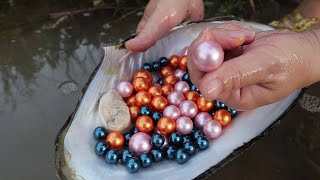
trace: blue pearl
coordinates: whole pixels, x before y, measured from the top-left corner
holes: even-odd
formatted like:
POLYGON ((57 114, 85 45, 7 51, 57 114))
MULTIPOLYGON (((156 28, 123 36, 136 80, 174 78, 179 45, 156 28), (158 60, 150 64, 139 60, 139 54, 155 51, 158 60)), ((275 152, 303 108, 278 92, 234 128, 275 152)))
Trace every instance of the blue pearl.
POLYGON ((192 91, 195 91, 199 93, 200 93, 200 91, 193 83, 190 87, 191 92, 192 91))
POLYGON ((158 71, 160 70, 161 66, 160 62, 153 62, 152 65, 153 66, 153 70, 158 71))
POLYGON ((161 78, 157 80, 157 83, 161 85, 165 84, 164 83, 162 78, 161 78))
POLYGON ((152 117, 154 124, 158 124, 156 123, 160 120, 159 119, 163 117, 163 114, 160 112, 154 112, 152 115, 152 117))
POLYGON ((142 69, 146 70, 150 72, 152 71, 152 65, 148 63, 144 63, 146 64, 143 64, 142 69))
POLYGON ((165 142, 165 141, 164 137, 160 134, 158 133, 154 133, 156 134, 152 135, 151 144, 156 148, 161 148, 165 142))
POLYGON ((132 135, 131 133, 125 133, 124 136, 125 140, 125 144, 128 145, 129 143, 129 141, 132 135))
POLYGON ((237 111, 229 107, 227 109, 231 116, 234 117, 237 115, 237 111))
POLYGON ((126 168, 128 172, 133 173, 135 173, 139 171, 141 165, 140 164, 139 160, 136 158, 131 158, 127 161, 126 166, 126 168))
POLYGON ((119 158, 119 153, 117 151, 113 150, 109 150, 106 154, 105 159, 107 163, 112 164, 116 164, 118 162, 119 158))
POLYGON ((210 113, 213 117, 216 111, 216 107, 212 109, 209 113, 210 113))
POLYGON ((182 80, 190 84, 191 82, 189 73, 186 73, 182 76, 182 80))
POLYGON ((141 116, 146 115, 147 116, 151 116, 152 115, 152 111, 150 107, 148 106, 143 106, 141 107, 139 112, 141 116))
POLYGON ((139 132, 136 127, 133 127, 130 131, 131 134, 137 134, 135 133, 139 132))
POLYGON ((129 159, 133 157, 134 157, 134 153, 130 150, 128 149, 126 149, 122 151, 121 156, 121 160, 123 164, 127 164, 126 163, 128 160, 129 159))
POLYGON ((165 57, 161 57, 159 60, 160 63, 162 67, 165 66, 167 66, 169 64, 169 60, 165 57))
POLYGON ((196 150, 196 147, 194 143, 190 142, 187 142, 183 144, 183 148, 185 149, 189 156, 193 156, 191 155, 195 154, 196 150))
POLYGON ((105 155, 109 148, 107 144, 103 141, 98 142, 95 146, 95 153, 100 156, 101 156, 105 155))
POLYGON ((217 100, 215 102, 215 108, 218 109, 226 109, 227 108, 225 104, 217 100))
POLYGON ((191 136, 189 135, 185 136, 183 136, 183 138, 182 143, 191 142, 192 140, 191 136))
POLYGON ((175 156, 177 149, 175 146, 170 145, 166 148, 165 155, 166 153, 166 158, 171 160, 175 158, 175 156))
POLYGON ((196 130, 192 135, 194 140, 195 138, 195 141, 198 137, 203 136, 204 136, 204 133, 200 130, 196 130))
POLYGON ((187 150, 182 149, 178 149, 176 153, 176 160, 179 164, 183 164, 189 160, 189 157, 186 151, 187 150))
POLYGON ((207 149, 209 146, 209 142, 206 137, 202 136, 199 136, 196 140, 197 147, 201 150, 207 149))
POLYGON ((153 158, 153 159, 155 162, 159 162, 162 161, 162 160, 164 156, 164 152, 160 149, 153 149, 151 150, 151 154, 153 158))
POLYGON ((175 132, 171 134, 169 138, 169 144, 178 146, 179 145, 181 144, 183 139, 181 135, 182 134, 177 133, 179 132, 175 132))
POLYGON ((106 137, 107 133, 107 130, 103 127, 97 127, 96 129, 95 127, 93 134, 95 139, 98 140, 102 140, 106 137))
POLYGON ((139 158, 141 162, 142 167, 147 168, 151 166, 153 162, 151 155, 147 153, 144 153, 140 154, 139 158))

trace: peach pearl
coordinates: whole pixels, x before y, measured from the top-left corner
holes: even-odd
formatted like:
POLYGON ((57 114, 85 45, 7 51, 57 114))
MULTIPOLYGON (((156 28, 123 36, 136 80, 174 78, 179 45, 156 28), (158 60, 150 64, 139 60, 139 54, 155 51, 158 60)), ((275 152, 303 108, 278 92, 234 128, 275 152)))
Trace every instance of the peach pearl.
POLYGON ((135 125, 138 131, 141 132, 148 133, 152 131, 154 126, 152 119, 148 116, 140 116, 136 121, 135 125))
POLYGON ((126 102, 128 106, 132 106, 135 105, 136 101, 135 103, 135 95, 132 95, 126 99, 126 102))
POLYGON ((135 96, 136 105, 140 106, 149 105, 151 101, 152 97, 150 93, 145 91, 139 91, 135 96))
POLYGON ((221 124, 222 127, 224 127, 231 123, 231 117, 230 113, 227 110, 223 109, 219 109, 221 110, 217 110, 214 114, 213 119, 217 121, 221 124))
POLYGON ((160 69, 160 76, 164 78, 165 77, 170 76, 168 75, 173 75, 173 71, 171 67, 167 66, 163 67, 160 69))
POLYGON ((163 94, 165 97, 168 96, 169 93, 173 91, 173 87, 170 85, 165 85, 167 84, 164 85, 161 87, 163 94))
POLYGON ((129 109, 131 120, 134 121, 139 117, 139 112, 140 108, 137 106, 133 105, 134 106, 130 106, 129 109))
POLYGON ((134 78, 133 84, 132 82, 134 90, 137 91, 147 91, 149 87, 149 84, 147 79, 145 78, 139 77, 135 79, 134 78))
POLYGON ((157 96, 161 96, 162 94, 162 90, 160 85, 156 84, 152 84, 149 88, 148 91, 153 97, 157 96))
POLYGON ((208 101, 203 97, 199 97, 197 100, 197 105, 199 110, 205 112, 207 112, 211 110, 214 106, 214 102, 212 101, 208 101))
POLYGON ((119 150, 120 149, 123 147, 124 143, 125 140, 123 135, 120 132, 114 131, 111 132, 110 131, 105 140, 107 144, 110 148, 111 149, 119 150))
POLYGON ((179 67, 184 70, 187 70, 187 59, 186 55, 185 55, 181 57, 179 63, 179 67))
POLYGON ((163 81, 165 85, 169 85, 173 86, 177 83, 178 79, 173 73, 172 75, 170 75, 164 78, 163 81))
POLYGON ((189 91, 185 93, 185 98, 186 100, 190 100, 196 103, 198 99, 200 96, 196 91, 189 91))
POLYGON ((157 124, 157 128, 161 134, 166 135, 168 135, 175 131, 176 126, 175 125, 175 121, 172 119, 168 117, 164 117, 160 118, 160 119, 157 124))
POLYGON ((153 109, 154 110, 158 111, 162 111, 167 107, 168 103, 167 99, 162 96, 156 96, 158 97, 154 97, 151 102, 151 106, 153 109))
POLYGON ((173 55, 169 57, 169 65, 174 68, 178 68, 179 64, 179 59, 180 57, 176 55, 173 55))
POLYGON ((136 79, 140 77, 146 78, 148 80, 148 84, 152 83, 153 79, 153 77, 151 73, 149 71, 145 70, 139 70, 135 72, 133 80, 134 79, 136 79))

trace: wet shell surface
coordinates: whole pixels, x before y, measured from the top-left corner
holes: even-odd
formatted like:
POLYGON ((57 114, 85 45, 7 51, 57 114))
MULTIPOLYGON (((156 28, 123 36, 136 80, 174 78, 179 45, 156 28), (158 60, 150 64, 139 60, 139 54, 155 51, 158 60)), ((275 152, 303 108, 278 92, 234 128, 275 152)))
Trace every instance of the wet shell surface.
MULTIPOLYGON (((211 26, 213 27, 224 22, 203 22, 176 28, 163 38, 155 45, 147 51, 143 53, 132 53, 125 49, 116 49, 115 46, 103 47, 104 57, 101 63, 94 72, 85 89, 84 94, 76 109, 58 135, 56 142, 56 161, 58 174, 61 179, 74 179, 97 180, 111 179, 114 180, 138 180, 142 179, 146 180, 169 179, 177 180, 186 179, 200 179, 205 178, 241 153, 266 134, 292 107, 301 93, 301 90, 297 90, 286 98, 278 102, 249 111, 239 113, 230 124, 223 131, 220 137, 211 142, 208 149, 199 153, 183 165, 179 165, 175 162, 171 161, 166 161, 160 162, 153 166, 138 173, 134 174, 127 172, 124 166, 107 164, 104 159, 96 155, 93 148, 96 142, 92 135, 93 129, 99 126, 106 126, 106 119, 102 117, 99 103, 102 97, 117 85, 121 81, 129 81, 133 78, 133 73, 140 68, 143 63, 151 62, 163 56, 167 57, 173 54, 179 54, 183 48, 189 45, 197 36, 204 27, 211 26)), ((272 30, 269 26, 253 23, 248 23, 242 22, 258 31, 263 30, 272 30)))

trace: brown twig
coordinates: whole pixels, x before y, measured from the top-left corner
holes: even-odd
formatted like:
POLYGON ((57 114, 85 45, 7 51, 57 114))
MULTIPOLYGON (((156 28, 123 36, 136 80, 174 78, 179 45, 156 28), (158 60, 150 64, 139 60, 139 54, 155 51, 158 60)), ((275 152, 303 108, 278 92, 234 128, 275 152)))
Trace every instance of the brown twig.
POLYGON ((249 0, 249 2, 251 6, 253 13, 254 18, 256 15, 256 9, 255 5, 254 0, 249 0))

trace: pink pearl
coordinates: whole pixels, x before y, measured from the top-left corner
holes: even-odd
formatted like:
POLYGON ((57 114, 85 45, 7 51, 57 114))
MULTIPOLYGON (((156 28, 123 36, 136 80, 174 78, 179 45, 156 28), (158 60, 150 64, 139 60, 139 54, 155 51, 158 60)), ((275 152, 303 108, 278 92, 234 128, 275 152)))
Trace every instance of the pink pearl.
POLYGON ((224 52, 222 48, 219 44, 214 41, 210 40, 212 41, 205 41, 199 44, 193 49, 192 54, 193 58, 192 58, 195 65, 198 70, 205 72, 210 72, 215 70, 219 68, 223 62, 224 56, 224 52))
POLYGON ((133 90, 133 87, 131 83, 126 81, 123 81, 119 83, 116 88, 117 92, 119 93, 121 97, 128 97, 132 94, 133 90))
POLYGON ((189 46, 184 47, 181 51, 181 56, 186 55, 187 55, 189 46))
POLYGON ((179 118, 176 120, 176 128, 177 132, 178 132, 183 135, 187 135, 187 134, 191 133, 191 132, 193 129, 193 123, 191 119, 188 117, 184 116, 179 118))
POLYGON ((185 99, 185 97, 182 92, 177 91, 173 91, 169 93, 167 97, 167 99, 169 103, 169 104, 179 106, 185 99))
POLYGON ((144 152, 149 153, 152 147, 150 140, 151 142, 151 137, 147 134, 142 132, 138 132, 131 137, 129 141, 129 149, 133 151, 136 155, 139 155, 144 152))
POLYGON ((182 80, 183 75, 186 74, 186 71, 182 69, 176 69, 174 73, 176 77, 180 80, 182 80))
POLYGON ((198 107, 197 106, 194 102, 190 100, 185 100, 187 101, 183 101, 180 105, 179 107, 181 114, 181 116, 186 116, 192 119, 193 118, 197 115, 198 111, 198 107))
POLYGON ((179 108, 173 105, 170 105, 166 107, 163 112, 163 116, 165 117, 169 117, 173 119, 174 120, 178 119, 180 116, 180 112, 179 108))
POLYGON ((199 112, 201 113, 197 114, 194 120, 194 124, 196 128, 201 129, 203 128, 203 126, 207 121, 212 120, 213 120, 212 116, 209 113, 205 112, 199 112))
POLYGON ((213 139, 219 137, 222 131, 222 127, 221 127, 220 123, 215 120, 210 120, 205 123, 203 127, 203 131, 206 137, 210 139, 213 139))
POLYGON ((174 89, 175 91, 179 91, 183 93, 185 93, 189 91, 190 89, 190 87, 188 83, 184 81, 180 81, 175 84, 174 89))

